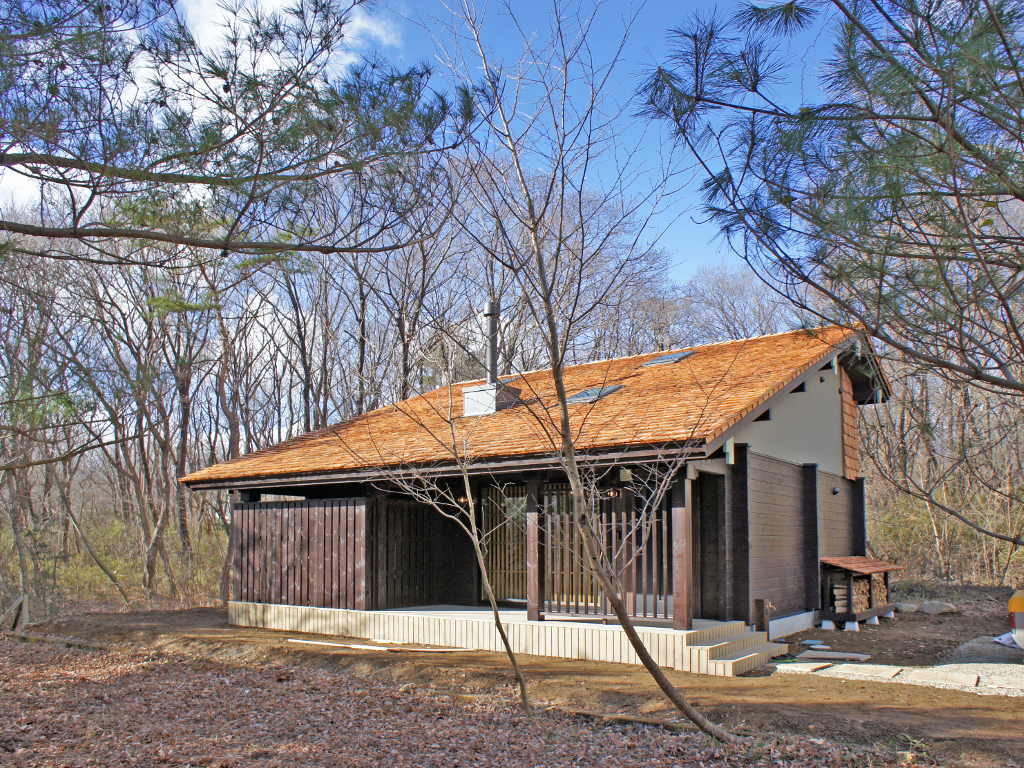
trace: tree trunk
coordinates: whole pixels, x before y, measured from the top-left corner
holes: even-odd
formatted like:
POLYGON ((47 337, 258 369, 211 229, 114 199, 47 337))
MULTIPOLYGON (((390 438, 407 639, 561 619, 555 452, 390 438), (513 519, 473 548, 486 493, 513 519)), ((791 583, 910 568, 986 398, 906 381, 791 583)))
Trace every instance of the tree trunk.
POLYGON ((69 506, 65 510, 69 519, 73 524, 80 538, 88 553, 95 563, 101 570, 118 592, 124 603, 127 607, 131 608, 130 600, 127 594, 115 576, 96 554, 78 521, 69 506))
MULTIPOLYGON (((190 383, 187 378, 181 376, 178 380, 178 389, 180 413, 175 461, 175 476, 178 480, 186 475, 187 457, 192 410, 192 402, 190 392, 190 383)), ((187 566, 191 566, 194 554, 194 549, 189 527, 187 490, 179 482, 175 484, 175 501, 177 522, 183 560, 187 566)))
POLYGON ((494 623, 500 637, 507 656, 513 669, 513 673, 519 688, 521 701, 524 712, 528 717, 533 717, 534 711, 529 699, 526 681, 511 645, 500 617, 496 599, 491 586, 485 559, 480 544, 480 537, 479 530, 476 524, 476 511, 472 489, 468 476, 463 471, 463 477, 466 496, 468 500, 468 514, 470 537, 476 556, 482 579, 482 585, 492 610, 494 623))

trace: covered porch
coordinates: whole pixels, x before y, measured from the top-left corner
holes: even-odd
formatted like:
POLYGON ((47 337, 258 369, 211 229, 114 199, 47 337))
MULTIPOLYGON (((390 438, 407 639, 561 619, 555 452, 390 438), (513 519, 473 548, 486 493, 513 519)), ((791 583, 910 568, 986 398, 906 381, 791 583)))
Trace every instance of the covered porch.
MULTIPOLYGON (((423 503, 400 494, 261 502, 259 493, 248 493, 233 508, 236 535, 233 595, 235 602, 355 610, 397 610, 426 605, 458 605, 470 610, 486 602, 481 573, 469 538, 457 523, 423 503)), ((601 487, 593 521, 607 561, 618 575, 626 608, 638 626, 686 631, 703 626, 693 622, 750 618, 721 598, 729 583, 724 482, 725 460, 688 467, 656 504, 645 504, 626 481, 601 487)), ((585 559, 582 537, 572 521, 572 497, 567 483, 520 477, 517 482, 479 484, 474 495, 486 571, 498 602, 520 606, 523 621, 615 623, 610 604, 585 559)))

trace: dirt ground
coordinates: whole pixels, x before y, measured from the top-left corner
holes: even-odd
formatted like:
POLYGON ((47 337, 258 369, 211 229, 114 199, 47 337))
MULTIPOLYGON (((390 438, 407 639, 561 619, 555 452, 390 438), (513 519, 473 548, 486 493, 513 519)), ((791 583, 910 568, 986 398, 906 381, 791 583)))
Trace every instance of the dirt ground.
MULTIPOLYGON (((712 719, 744 734, 786 734, 824 738, 843 744, 913 751, 922 764, 978 766, 1024 766, 1024 699, 899 684, 798 675, 772 675, 760 670, 738 678, 720 678, 669 672, 671 679, 712 719)), ((287 639, 314 636, 228 626, 224 609, 200 609, 100 614, 64 617, 33 629, 37 632, 183 653, 234 665, 281 664, 368 676, 384 683, 412 684, 438 691, 472 693, 512 689, 507 660, 498 654, 474 652, 435 654, 299 647, 287 639)), ((908 613, 858 632, 825 632, 831 648, 872 654, 872 662, 920 666, 940 663, 953 648, 978 636, 1001 634, 1007 630, 1006 603, 1010 590, 977 590, 953 596, 961 611, 936 617, 908 613)), ((562 708, 672 718, 676 715, 641 668, 628 665, 524 657, 520 658, 535 700, 562 708)), ((791 636, 791 640, 823 635, 820 629, 791 636)))

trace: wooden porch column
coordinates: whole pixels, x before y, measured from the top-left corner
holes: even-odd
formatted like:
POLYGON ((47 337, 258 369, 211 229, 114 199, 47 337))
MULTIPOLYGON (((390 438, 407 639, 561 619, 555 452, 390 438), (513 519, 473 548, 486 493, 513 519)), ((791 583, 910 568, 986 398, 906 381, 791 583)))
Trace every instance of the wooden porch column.
POLYGON ((540 482, 536 480, 527 481, 526 506, 527 538, 526 567, 527 595, 527 618, 531 621, 541 621, 544 602, 545 565, 545 532, 539 500, 541 489, 540 482))
POLYGON ((820 551, 819 537, 818 464, 804 464, 802 468, 802 498, 803 564, 805 591, 805 610, 827 609, 827 601, 819 605, 822 599, 820 551))
POLYGON ((673 594, 673 630, 690 630, 692 625, 692 611, 690 601, 690 578, 691 560, 690 549, 691 511, 689 501, 692 489, 691 484, 685 477, 685 467, 678 474, 671 491, 672 529, 672 551, 671 555, 673 594))

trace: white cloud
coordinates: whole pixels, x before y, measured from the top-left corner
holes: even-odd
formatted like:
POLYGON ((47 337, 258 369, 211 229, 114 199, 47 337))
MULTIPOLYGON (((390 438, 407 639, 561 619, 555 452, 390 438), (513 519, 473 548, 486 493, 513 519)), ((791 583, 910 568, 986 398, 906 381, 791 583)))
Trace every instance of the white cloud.
MULTIPOLYGON (((395 48, 400 47, 402 43, 400 27, 394 20, 380 15, 371 15, 364 7, 356 6, 349 14, 350 21, 347 30, 346 50, 337 55, 335 61, 336 66, 344 67, 349 66, 361 58, 361 54, 377 46, 395 48)), ((197 42, 208 51, 216 48, 222 42, 227 24, 231 16, 222 3, 214 0, 179 0, 177 8, 187 22, 197 42)), ((249 0, 250 6, 255 5, 265 11, 283 10, 293 4, 294 0, 249 0)))
POLYGON ((25 209, 38 208, 40 201, 40 189, 38 181, 28 178, 9 169, 1 169, 0 174, 0 209, 5 211, 25 209))

